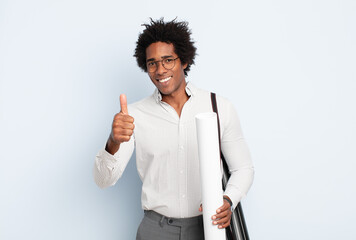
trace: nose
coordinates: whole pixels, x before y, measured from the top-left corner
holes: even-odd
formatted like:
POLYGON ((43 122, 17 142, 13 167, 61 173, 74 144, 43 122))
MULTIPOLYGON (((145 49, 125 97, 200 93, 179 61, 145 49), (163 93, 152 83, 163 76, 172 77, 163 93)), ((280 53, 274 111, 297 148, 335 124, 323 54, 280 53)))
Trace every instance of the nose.
POLYGON ((156 69, 157 74, 162 74, 166 72, 166 70, 163 65, 162 61, 161 61, 157 63, 157 71, 156 69))

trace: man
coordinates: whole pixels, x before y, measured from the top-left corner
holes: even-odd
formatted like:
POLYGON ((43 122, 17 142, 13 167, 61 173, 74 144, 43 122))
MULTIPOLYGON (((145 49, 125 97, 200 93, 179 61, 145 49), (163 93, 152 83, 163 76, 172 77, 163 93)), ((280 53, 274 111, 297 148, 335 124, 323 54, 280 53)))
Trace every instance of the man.
MULTIPOLYGON (((120 96, 121 111, 115 115, 112 125, 112 130, 105 148, 100 151, 95 159, 94 175, 97 185, 103 188, 114 185, 122 174, 136 146, 136 152, 137 170, 142 181, 142 207, 145 211, 145 216, 140 225, 137 234, 137 239, 163 240, 176 239, 204 239, 202 219, 201 193, 196 131, 194 116, 199 113, 212 111, 210 93, 196 88, 192 83, 187 83, 185 79, 195 58, 196 52, 187 23, 174 20, 166 23, 162 19, 155 21, 151 19, 150 24, 144 25, 145 29, 138 38, 135 54, 139 67, 147 72, 156 89, 153 95, 128 106, 125 94, 120 96)), ((228 164, 231 175, 225 192, 223 205, 217 209, 216 213, 212 218, 212 222, 219 228, 225 228, 230 225, 231 207, 235 207, 248 190, 252 182, 254 172, 248 149, 244 140, 237 115, 231 103, 224 98, 218 96, 217 100, 220 118, 222 145, 222 150, 228 164)))

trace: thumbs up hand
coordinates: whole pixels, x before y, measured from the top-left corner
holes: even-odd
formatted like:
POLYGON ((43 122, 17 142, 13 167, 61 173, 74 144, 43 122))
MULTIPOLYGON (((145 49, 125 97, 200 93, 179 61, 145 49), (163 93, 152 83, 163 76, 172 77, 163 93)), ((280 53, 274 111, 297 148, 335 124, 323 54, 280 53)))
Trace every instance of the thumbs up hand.
POLYGON ((121 93, 120 97, 120 101, 121 111, 117 114, 114 117, 112 125, 112 130, 109 139, 107 143, 106 149, 110 154, 114 154, 119 148, 121 143, 129 141, 133 133, 134 127, 134 118, 128 114, 127 102, 126 95, 121 93))

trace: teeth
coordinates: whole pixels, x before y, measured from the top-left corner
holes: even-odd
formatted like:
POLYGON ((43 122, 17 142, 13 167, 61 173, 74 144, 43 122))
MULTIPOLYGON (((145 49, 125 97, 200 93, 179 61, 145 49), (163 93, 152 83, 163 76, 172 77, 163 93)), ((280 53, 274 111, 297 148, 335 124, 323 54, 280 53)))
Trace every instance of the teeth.
POLYGON ((170 77, 167 78, 159 80, 160 83, 166 82, 172 78, 170 77))

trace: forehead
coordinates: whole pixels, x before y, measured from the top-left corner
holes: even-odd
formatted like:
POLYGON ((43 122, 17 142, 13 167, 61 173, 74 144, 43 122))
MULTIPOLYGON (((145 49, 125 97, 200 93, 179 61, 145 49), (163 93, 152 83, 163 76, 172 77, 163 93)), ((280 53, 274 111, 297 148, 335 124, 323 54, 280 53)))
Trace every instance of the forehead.
POLYGON ((153 60, 162 59, 162 58, 170 56, 175 57, 178 55, 175 53, 173 44, 169 43, 161 42, 157 42, 149 45, 146 49, 146 60, 152 59, 153 60))

